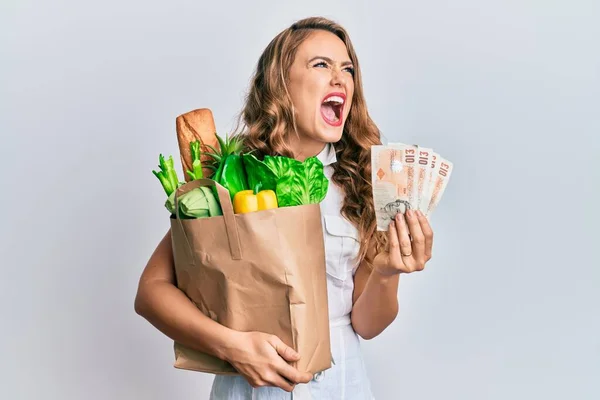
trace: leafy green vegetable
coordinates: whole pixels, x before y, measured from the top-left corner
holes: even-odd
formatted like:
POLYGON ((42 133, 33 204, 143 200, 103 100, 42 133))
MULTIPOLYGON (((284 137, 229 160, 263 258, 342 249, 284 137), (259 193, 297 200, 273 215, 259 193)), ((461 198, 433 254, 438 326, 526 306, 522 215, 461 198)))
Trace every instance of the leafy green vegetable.
MULTIPOLYGON (((180 218, 188 217, 191 218, 198 218, 222 215, 222 211, 218 200, 214 195, 211 189, 207 187, 200 187, 191 190, 179 197, 178 202, 179 202, 180 218)), ((174 193, 166 200, 165 207, 173 214, 175 214, 174 193)))
POLYGON ((316 157, 309 157, 303 163, 292 158, 277 156, 266 156, 264 161, 277 176, 277 184, 276 193, 281 206, 288 206, 318 203, 324 199, 328 188, 328 181, 323 172, 323 163, 316 157))
POLYGON ((292 158, 280 156, 265 156, 263 161, 258 160, 255 156, 246 154, 243 157, 248 177, 248 186, 252 188, 260 181, 263 189, 275 190, 280 208, 281 207, 318 203, 324 199, 327 192, 329 182, 323 172, 323 164, 316 156, 307 158, 303 163, 292 158))

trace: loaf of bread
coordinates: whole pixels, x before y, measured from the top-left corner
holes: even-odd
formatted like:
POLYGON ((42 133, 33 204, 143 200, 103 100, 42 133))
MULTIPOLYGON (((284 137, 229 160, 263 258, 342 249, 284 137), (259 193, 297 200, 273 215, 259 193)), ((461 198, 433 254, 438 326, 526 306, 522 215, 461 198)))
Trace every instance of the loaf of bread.
MULTIPOLYGON (((200 147, 202 152, 208 152, 212 151, 205 145, 210 145, 219 151, 219 144, 216 135, 216 130, 213 115, 210 109, 206 108, 200 108, 181 115, 176 118, 176 127, 181 161, 186 182, 192 180, 187 172, 192 170, 192 159, 190 147, 190 143, 197 140, 200 141, 200 147)), ((210 168, 203 167, 204 178, 210 178, 213 172, 210 168)), ((203 155, 200 157, 203 162, 212 160, 211 156, 203 155)))

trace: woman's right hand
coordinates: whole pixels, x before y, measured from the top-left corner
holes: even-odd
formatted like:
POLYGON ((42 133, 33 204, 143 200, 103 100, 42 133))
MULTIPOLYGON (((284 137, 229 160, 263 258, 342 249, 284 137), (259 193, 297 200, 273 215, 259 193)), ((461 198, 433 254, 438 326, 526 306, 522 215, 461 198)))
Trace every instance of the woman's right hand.
POLYGON ((225 360, 231 364, 249 383, 253 388, 264 386, 275 386, 291 393, 297 383, 308 383, 312 378, 312 374, 305 372, 301 372, 287 363, 297 361, 300 357, 298 353, 274 335, 258 332, 241 332, 235 331, 233 338, 233 345, 225 356, 225 360))

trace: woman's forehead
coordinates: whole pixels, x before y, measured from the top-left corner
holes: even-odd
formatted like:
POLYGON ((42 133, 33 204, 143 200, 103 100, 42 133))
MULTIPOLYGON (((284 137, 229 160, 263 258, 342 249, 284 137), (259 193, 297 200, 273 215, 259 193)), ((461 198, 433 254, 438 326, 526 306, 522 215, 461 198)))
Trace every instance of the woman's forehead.
POLYGON ((350 59, 346 47, 343 41, 333 33, 325 31, 317 31, 313 33, 302 43, 298 49, 298 55, 303 61, 307 61, 315 57, 325 57, 330 59, 336 63, 343 63, 351 60, 350 59))

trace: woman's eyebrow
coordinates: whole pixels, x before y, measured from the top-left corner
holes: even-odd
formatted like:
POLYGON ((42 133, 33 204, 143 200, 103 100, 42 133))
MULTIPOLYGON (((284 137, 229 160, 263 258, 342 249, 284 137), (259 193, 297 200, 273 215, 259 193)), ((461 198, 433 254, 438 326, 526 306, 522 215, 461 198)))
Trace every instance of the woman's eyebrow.
MULTIPOLYGON (((313 61, 318 59, 322 59, 332 64, 334 63, 332 59, 328 57, 324 56, 315 56, 309 60, 309 63, 313 61)), ((352 65, 352 62, 350 61, 346 61, 342 63, 342 66, 351 65, 352 65)))

